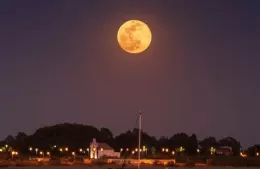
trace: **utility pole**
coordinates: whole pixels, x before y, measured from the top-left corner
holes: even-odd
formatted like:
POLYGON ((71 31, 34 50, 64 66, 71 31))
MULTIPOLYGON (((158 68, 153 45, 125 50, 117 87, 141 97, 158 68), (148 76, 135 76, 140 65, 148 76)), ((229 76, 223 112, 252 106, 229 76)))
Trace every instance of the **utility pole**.
POLYGON ((141 121, 142 111, 140 111, 139 116, 139 130, 138 145, 138 169, 140 169, 140 157, 141 143, 141 121))

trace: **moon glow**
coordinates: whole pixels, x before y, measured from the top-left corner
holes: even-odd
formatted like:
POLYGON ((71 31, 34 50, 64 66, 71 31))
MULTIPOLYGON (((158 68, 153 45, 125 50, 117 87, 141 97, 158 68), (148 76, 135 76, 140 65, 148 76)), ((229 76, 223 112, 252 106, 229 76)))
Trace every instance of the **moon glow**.
POLYGON ((129 53, 135 54, 140 53, 144 51, 150 46, 152 38, 152 36, 151 32, 149 28, 144 22, 137 20, 130 20, 126 22, 118 29, 117 39, 119 44, 122 49, 129 53))

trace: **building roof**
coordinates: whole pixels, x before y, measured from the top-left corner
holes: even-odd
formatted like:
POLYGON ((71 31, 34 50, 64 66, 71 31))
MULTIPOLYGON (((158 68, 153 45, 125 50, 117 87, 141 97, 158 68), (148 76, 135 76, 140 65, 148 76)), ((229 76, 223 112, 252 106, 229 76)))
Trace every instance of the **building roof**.
POLYGON ((109 150, 115 150, 113 148, 106 143, 99 143, 98 145, 98 149, 109 150))

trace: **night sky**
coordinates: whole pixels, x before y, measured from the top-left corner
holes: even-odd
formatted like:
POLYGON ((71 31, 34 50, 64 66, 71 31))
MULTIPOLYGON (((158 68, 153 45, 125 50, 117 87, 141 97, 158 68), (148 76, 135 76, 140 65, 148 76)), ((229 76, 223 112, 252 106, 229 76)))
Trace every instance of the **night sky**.
POLYGON ((219 139, 230 135, 241 141, 244 146, 260 142, 260 136, 258 130, 260 115, 260 58, 260 0, 254 0, 157 0, 55 0, 22 0, 0 0, 0 7, 0 138, 4 139, 8 134, 16 135, 21 130, 31 135, 38 127, 66 122, 93 125, 97 127, 108 127, 113 133, 118 134, 134 127, 138 110, 144 110, 143 119, 143 129, 150 134, 157 136, 170 136, 178 132, 196 133, 199 139, 209 136, 214 136, 219 139), (118 30, 121 24, 130 19, 136 19, 144 21, 151 29, 153 37, 151 45, 145 52, 138 55, 128 54, 120 48, 116 38, 118 30))

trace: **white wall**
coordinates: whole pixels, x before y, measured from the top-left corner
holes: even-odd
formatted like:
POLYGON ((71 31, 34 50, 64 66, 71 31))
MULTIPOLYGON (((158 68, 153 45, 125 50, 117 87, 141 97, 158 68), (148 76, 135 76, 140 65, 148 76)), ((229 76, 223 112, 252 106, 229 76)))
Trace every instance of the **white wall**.
POLYGON ((120 156, 120 152, 114 152, 114 150, 102 150, 104 151, 98 150, 98 158, 103 157, 101 156, 115 157, 119 158, 120 156))

